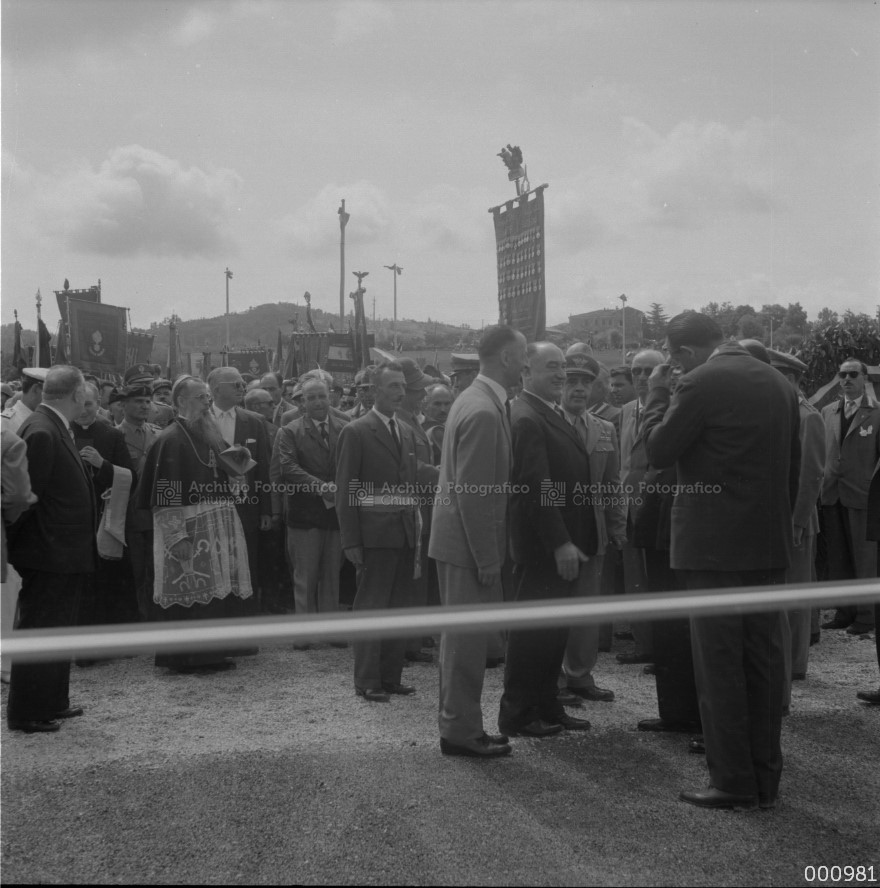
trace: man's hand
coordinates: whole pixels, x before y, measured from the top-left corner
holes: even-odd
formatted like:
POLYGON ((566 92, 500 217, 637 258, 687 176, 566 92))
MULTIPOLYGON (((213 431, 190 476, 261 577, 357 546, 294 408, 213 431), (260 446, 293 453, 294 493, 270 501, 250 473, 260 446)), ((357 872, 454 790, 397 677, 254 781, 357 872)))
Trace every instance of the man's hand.
POLYGON ((625 547, 627 540, 625 536, 620 537, 613 537, 611 540, 611 545, 618 550, 621 550, 625 547))
POLYGON ((793 543, 794 547, 799 548, 803 545, 804 532, 804 528, 800 526, 794 525, 793 528, 793 543))
POLYGON ((273 519, 271 515, 261 515, 260 517, 259 530, 263 532, 271 530, 273 525, 273 519))
POLYGON ((103 458, 94 447, 87 445, 80 450, 80 455, 83 461, 98 469, 102 468, 103 462, 103 458))
POLYGON ((663 363, 655 366, 648 380, 650 390, 652 391, 657 388, 663 388, 669 390, 672 385, 671 375, 672 367, 669 363, 663 363))
POLYGON ((578 578, 581 562, 586 562, 590 559, 579 548, 572 543, 568 542, 559 547, 554 551, 554 555, 558 574, 565 581, 570 582, 578 578))
POLYGON ((364 562, 363 546, 357 546, 355 547, 346 548, 344 551, 346 558, 356 566, 362 566, 364 562))
POLYGON ((478 582, 483 586, 490 587, 500 582, 501 572, 500 568, 495 570, 478 570, 478 582))

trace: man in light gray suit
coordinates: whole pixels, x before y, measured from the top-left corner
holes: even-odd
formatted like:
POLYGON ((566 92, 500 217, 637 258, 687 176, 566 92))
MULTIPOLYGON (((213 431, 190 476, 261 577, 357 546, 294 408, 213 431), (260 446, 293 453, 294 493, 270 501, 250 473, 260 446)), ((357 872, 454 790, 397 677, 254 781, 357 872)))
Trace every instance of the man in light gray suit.
MULTIPOLYGON (((518 383, 526 360, 526 342, 522 334, 506 326, 486 328, 479 345, 480 374, 453 404, 447 422, 443 443, 438 494, 434 509, 429 555, 437 561, 441 602, 446 605, 502 602, 501 572, 507 549, 507 512, 511 456, 511 443, 507 389, 518 383)), ((512 750, 504 735, 487 736, 483 728, 481 698, 487 651, 487 634, 444 633, 440 650, 440 745, 442 754, 487 757, 506 755, 512 750)))

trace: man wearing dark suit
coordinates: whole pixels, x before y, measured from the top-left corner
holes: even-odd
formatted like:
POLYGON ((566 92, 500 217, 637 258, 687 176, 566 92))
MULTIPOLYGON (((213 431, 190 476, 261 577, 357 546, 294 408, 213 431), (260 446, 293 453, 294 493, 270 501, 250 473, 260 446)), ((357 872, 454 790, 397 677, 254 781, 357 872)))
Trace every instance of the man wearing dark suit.
MULTIPOLYGON (((662 468, 676 463, 678 490, 672 508, 671 566, 680 572, 688 590, 781 584, 791 560, 793 503, 796 499, 800 459, 798 402, 795 393, 777 371, 751 355, 740 344, 724 343, 721 329, 713 319, 694 311, 673 317, 666 328, 670 360, 686 372, 670 401, 670 365, 662 364, 653 370, 644 418, 647 456, 651 465, 662 468)), ((772 808, 776 801, 782 767, 781 732, 784 660, 780 612, 694 617, 691 621, 694 662, 710 780, 708 791, 681 792, 681 800, 706 808, 772 808)))
MULTIPOLYGON (((522 334, 505 325, 485 329, 479 345, 480 371, 473 383, 453 402, 444 433, 437 498, 435 502, 429 553, 437 562, 441 602, 446 605, 501 603, 503 598, 501 577, 508 547, 507 530, 511 453, 507 390, 518 383, 526 360, 526 342, 522 334)), ((485 671, 489 633, 446 633, 442 636, 440 652, 440 746, 442 754, 482 757, 502 756, 512 752, 506 735, 489 736, 483 729, 481 697, 485 671)))
MULTIPOLYGON (((558 405, 565 381, 565 358, 560 348, 549 342, 529 343, 522 392, 511 408, 513 455, 511 479, 515 492, 511 498, 510 521, 511 552, 514 563, 513 578, 517 601, 563 598, 578 594, 578 584, 596 582, 595 569, 586 567, 599 548, 599 534, 593 510, 578 503, 578 493, 591 490, 590 468, 585 445, 558 405)), ((568 639, 568 626, 557 626, 531 630, 516 630, 509 632, 504 682, 498 725, 503 734, 547 737, 563 730, 588 730, 591 723, 568 715, 557 697, 557 684, 568 639)))
MULTIPOLYGON (((880 577, 880 458, 874 468, 868 496, 868 518, 866 532, 867 540, 875 542, 876 572, 880 577)), ((880 688, 876 691, 861 691, 856 694, 858 698, 868 703, 875 704, 880 704, 880 688)), ((880 669, 880 633, 875 633, 875 642, 878 664, 880 669)), ((874 607, 875 626, 880 626, 880 601, 874 607)))
MULTIPOLYGON (((225 601, 229 616, 236 618, 256 615, 259 609, 259 534, 271 531, 271 487, 269 481, 270 453, 265 425, 262 417, 241 407, 246 385, 236 367, 219 367, 210 372, 208 382, 213 400, 212 412, 220 428, 223 439, 228 446, 239 445, 247 448, 256 464, 245 476, 244 484, 239 488, 236 497, 236 509, 244 531, 247 545, 252 587, 256 594, 245 599, 229 595, 225 601)), ((256 653, 255 649, 247 648, 240 653, 256 653)))
MULTIPOLYGON (((867 505, 868 491, 874 467, 880 455, 880 407, 866 390, 868 383, 866 365, 860 361, 851 359, 842 363, 838 374, 843 397, 821 409, 826 435, 826 462, 821 494, 823 525, 828 555, 828 580, 870 578, 876 574, 876 548, 866 539, 867 505)), ((833 620, 821 628, 846 628, 849 634, 858 635, 870 632, 874 627, 874 615, 870 604, 839 607, 833 620)))
POLYGON ((341 431, 347 422, 329 414, 329 394, 325 382, 313 378, 303 385, 304 415, 278 430, 272 461, 278 464, 280 484, 286 492, 286 535, 288 555, 292 568, 296 614, 337 612, 339 608, 339 577, 342 560, 342 550, 335 504, 336 448, 341 431))
MULTIPOLYGON (((39 501, 10 529, 9 559, 22 578, 17 629, 75 626, 78 601, 95 565, 95 499, 91 482, 74 443, 69 423, 82 412, 85 390, 81 371, 63 364, 49 369, 43 389, 43 401, 21 426, 20 435, 26 444, 31 487, 39 501)), ((12 663, 7 718, 10 729, 28 732, 49 732, 59 730, 58 719, 82 715, 82 708, 70 706, 69 693, 70 661, 42 663, 12 663)))
MULTIPOLYGON (((127 471, 130 477, 129 495, 134 487, 133 467, 123 433, 111 425, 98 419, 99 399, 97 388, 93 383, 86 383, 83 410, 72 424, 76 446, 91 478, 97 503, 97 518, 100 523, 104 508, 103 494, 114 486, 115 467, 127 471)), ((93 581, 87 588, 81 599, 78 618, 79 626, 133 622, 137 621, 137 602, 130 556, 124 548, 121 558, 112 560, 97 556, 93 581)), ((77 666, 90 665, 97 661, 86 658, 77 658, 77 666)))
MULTIPOLYGON (((405 379, 402 367, 393 361, 378 366, 373 374, 375 401, 371 410, 342 429, 337 445, 336 506, 344 554, 358 569, 358 585, 353 607, 354 611, 407 606, 411 605, 418 539, 418 506, 415 496, 417 477, 415 444, 411 430, 393 416, 402 404, 405 393, 405 379)), ((354 643, 354 681, 356 693, 369 702, 388 702, 390 694, 411 695, 415 688, 401 684, 406 640, 396 638, 354 643)))

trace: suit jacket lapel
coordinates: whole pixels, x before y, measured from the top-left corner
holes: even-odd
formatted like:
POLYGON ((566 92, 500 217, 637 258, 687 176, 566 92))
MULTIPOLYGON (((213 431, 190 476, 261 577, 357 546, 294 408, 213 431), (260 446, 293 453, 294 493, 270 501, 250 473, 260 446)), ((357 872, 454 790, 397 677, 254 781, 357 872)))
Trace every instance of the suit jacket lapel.
POLYGON ((554 410, 549 407, 544 401, 528 391, 524 391, 522 396, 527 398, 531 407, 543 417, 545 421, 561 430, 578 444, 579 448, 584 450, 584 445, 579 435, 567 419, 561 416, 554 410))
POLYGON ((83 473, 91 490, 91 478, 85 464, 79 454, 74 441, 69 432, 60 418, 53 410, 41 404, 38 408, 42 414, 48 416, 57 428, 65 446, 71 454, 83 473))
MULTIPOLYGON (((865 420, 871 413, 871 408, 866 399, 866 396, 863 395, 858 408, 851 421, 845 437, 849 437, 853 433, 856 428, 860 427, 865 420)), ((839 428, 838 433, 839 436, 839 428)))
MULTIPOLYGON (((396 458, 398 465, 402 457, 402 446, 399 453, 386 423, 373 414, 372 410, 366 414, 371 429, 376 437, 389 451, 396 458)), ((398 431, 401 425, 398 422, 398 431)), ((401 435, 401 444, 403 443, 403 439, 401 435)))

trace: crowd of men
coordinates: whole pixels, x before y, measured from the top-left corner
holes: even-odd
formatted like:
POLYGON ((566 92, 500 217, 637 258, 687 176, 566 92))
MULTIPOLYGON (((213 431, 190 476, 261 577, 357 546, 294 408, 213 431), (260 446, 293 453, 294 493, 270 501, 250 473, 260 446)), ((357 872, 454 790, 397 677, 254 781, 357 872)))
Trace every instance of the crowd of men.
MULTIPOLYGON (((669 321, 664 348, 638 351, 627 366, 606 370, 582 342, 563 350, 503 326, 485 329, 476 356, 454 356, 451 378, 428 374, 410 357, 387 361, 359 373, 349 394, 321 369, 289 381, 274 373, 248 379, 232 366, 213 369, 205 381, 188 375, 165 381, 147 364, 128 369, 121 390, 65 366, 24 371, 21 391, 2 414, 4 554, 21 578, 16 625, 21 628, 335 612, 350 600, 353 610, 547 600, 613 593, 654 593, 877 577, 880 533, 880 410, 863 363, 848 359, 839 367, 840 397, 817 413, 799 389, 804 363, 752 341, 728 343, 711 317, 687 311, 669 321)), ((782 770, 781 722, 790 705, 791 682, 806 677, 809 647, 820 637, 816 611, 799 610, 632 623, 633 653, 617 655, 621 663, 642 664, 656 676, 659 717, 641 720, 639 730, 702 735, 690 744, 707 755, 709 789, 681 792, 682 801, 708 808, 773 808, 782 770)), ((598 652, 610 646, 610 628, 579 625, 478 633, 444 632, 439 644, 441 753, 491 759, 512 753, 511 739, 590 730, 583 703, 612 703, 615 694, 596 683, 598 652), (496 734, 485 731, 481 699, 485 669, 503 662, 506 668, 496 734)), ((55 732, 61 720, 84 714, 69 698, 70 663, 12 663, 7 722, 12 731, 55 732)), ((433 638, 361 640, 353 645, 353 690, 370 704, 417 692, 402 681, 405 662, 433 661, 433 638)), ((155 666, 183 673, 225 671, 254 648, 156 655, 155 666)), ((824 627, 861 635, 874 630, 880 605, 841 607, 824 627)), ((861 691, 866 703, 880 704, 880 691, 861 691)))

